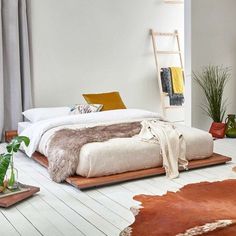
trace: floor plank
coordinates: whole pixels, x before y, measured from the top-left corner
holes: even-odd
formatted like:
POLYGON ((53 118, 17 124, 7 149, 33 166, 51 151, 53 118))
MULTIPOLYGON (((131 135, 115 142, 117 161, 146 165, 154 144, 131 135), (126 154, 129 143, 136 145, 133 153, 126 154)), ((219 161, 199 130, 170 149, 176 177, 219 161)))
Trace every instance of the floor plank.
POLYGON ((0 212, 0 235, 3 236, 16 236, 20 235, 19 233, 15 228, 11 222, 10 224, 10 221, 3 215, 4 214, 0 212))
POLYGON ((47 236, 56 235, 60 236, 63 235, 52 222, 45 218, 43 214, 39 211, 31 204, 29 200, 23 202, 18 205, 17 204, 17 208, 21 213, 22 214, 36 227, 41 234, 47 236))
MULTIPOLYGON (((19 234, 27 236, 38 236, 42 235, 31 223, 25 216, 20 213, 16 207, 12 207, 8 209, 3 209, 1 210, 3 215, 10 221, 8 222, 14 222, 14 226, 15 228, 19 233, 19 234)), ((2 235, 1 233, 0 235, 2 235)))

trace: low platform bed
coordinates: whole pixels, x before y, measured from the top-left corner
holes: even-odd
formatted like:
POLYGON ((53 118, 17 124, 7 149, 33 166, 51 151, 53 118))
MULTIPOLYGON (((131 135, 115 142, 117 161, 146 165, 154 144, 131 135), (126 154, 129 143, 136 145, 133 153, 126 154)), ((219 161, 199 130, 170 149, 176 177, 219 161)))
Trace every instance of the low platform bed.
MULTIPOLYGON (((77 188, 82 189, 92 188, 93 187, 106 185, 121 182, 153 176, 165 174, 165 171, 163 167, 155 167, 157 168, 152 168, 141 170, 135 171, 131 171, 123 173, 106 176, 89 178, 83 177, 78 175, 74 175, 66 178, 66 182, 77 188)), ((211 157, 204 159, 197 160, 193 160, 189 161, 188 169, 194 169, 204 167, 221 164, 224 164, 232 160, 231 158, 215 153, 211 157)), ((42 153, 36 152, 31 156, 34 160, 43 166, 47 168, 48 166, 48 162, 47 158, 42 153)), ((7 131, 5 135, 5 140, 8 142, 17 135, 17 131, 7 131)))
MULTIPOLYGON (((77 175, 72 176, 67 178, 66 182, 77 188, 82 189, 90 188, 100 186, 117 183, 126 181, 131 180, 139 179, 141 178, 165 174, 165 169, 162 167, 155 167, 157 168, 143 169, 145 170, 132 171, 119 174, 114 174, 114 175, 98 177, 88 178, 77 175)), ((231 158, 218 154, 214 153, 210 158, 208 158, 200 160, 193 160, 189 162, 188 169, 193 169, 220 164, 224 164, 227 162, 231 161, 231 158)), ((43 166, 47 168, 48 167, 48 163, 47 158, 43 155, 37 152, 36 151, 33 155, 33 159, 37 162, 43 166)), ((184 170, 179 170, 182 171, 184 170)))

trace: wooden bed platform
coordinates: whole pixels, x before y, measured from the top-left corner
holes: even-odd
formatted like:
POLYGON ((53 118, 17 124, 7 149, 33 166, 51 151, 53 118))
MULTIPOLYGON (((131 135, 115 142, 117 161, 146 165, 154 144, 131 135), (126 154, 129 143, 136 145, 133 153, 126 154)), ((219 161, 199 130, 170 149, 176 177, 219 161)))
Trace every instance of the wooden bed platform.
MULTIPOLYGON (((77 175, 72 176, 67 178, 66 182, 80 189, 92 188, 93 187, 100 186, 122 182, 130 180, 139 179, 141 178, 165 174, 165 171, 163 167, 155 167, 157 168, 143 169, 145 170, 132 171, 119 174, 116 174, 108 176, 96 177, 92 178, 88 178, 77 175)), ((223 164, 227 162, 231 161, 231 158, 214 153, 210 158, 208 158, 200 160, 194 160, 189 162, 188 169, 194 169, 202 167, 210 166, 219 164, 223 164)), ((34 160, 43 166, 47 168, 48 166, 48 161, 46 157, 38 152, 35 152, 32 157, 34 160)), ((183 169, 179 170, 183 172, 183 169)))
MULTIPOLYGON (((81 189, 85 189, 89 188, 122 182, 130 180, 140 179, 141 178, 165 174, 165 171, 163 167, 157 167, 155 168, 145 169, 143 170, 133 171, 107 176, 88 178, 77 175, 72 176, 67 178, 66 182, 77 188, 81 189)), ((204 167, 221 164, 224 164, 232 160, 231 158, 218 154, 214 153, 211 157, 205 159, 189 161, 188 169, 194 169, 204 167)), ((47 168, 48 166, 48 162, 47 157, 38 152, 35 152, 32 157, 38 163, 47 168)), ((17 136, 17 132, 10 131, 5 134, 6 141, 10 141, 13 137, 17 136)), ((180 171, 184 171, 181 168, 180 171)))

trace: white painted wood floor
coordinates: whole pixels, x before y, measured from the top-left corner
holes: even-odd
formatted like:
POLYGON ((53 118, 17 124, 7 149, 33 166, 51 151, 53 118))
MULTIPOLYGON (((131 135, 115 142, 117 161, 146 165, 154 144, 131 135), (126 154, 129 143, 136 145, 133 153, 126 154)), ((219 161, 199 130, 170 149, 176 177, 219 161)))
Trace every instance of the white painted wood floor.
MULTIPOLYGON (((15 235, 32 236, 36 235, 55 236, 61 235, 72 236, 86 235, 91 236, 114 235, 119 235, 120 231, 133 222, 134 218, 129 208, 138 204, 132 197, 138 194, 153 194, 160 195, 166 193, 166 190, 175 191, 184 185, 204 181, 214 181, 232 178, 236 178, 236 173, 232 172, 232 168, 236 162, 236 140, 231 139, 215 140, 215 152, 227 155, 233 158, 233 162, 230 164, 200 169, 181 173, 180 178, 172 180, 168 180, 165 176, 153 177, 145 179, 123 183, 105 187, 97 188, 91 190, 81 191, 73 187, 66 184, 57 184, 51 181, 45 168, 26 157, 21 153, 15 157, 15 164, 19 171, 19 180, 24 183, 38 186, 42 189, 37 195, 23 202, 8 209, 0 209, 0 236, 11 236, 15 235)), ((4 144, 0 144, 0 152, 3 151, 4 144)))

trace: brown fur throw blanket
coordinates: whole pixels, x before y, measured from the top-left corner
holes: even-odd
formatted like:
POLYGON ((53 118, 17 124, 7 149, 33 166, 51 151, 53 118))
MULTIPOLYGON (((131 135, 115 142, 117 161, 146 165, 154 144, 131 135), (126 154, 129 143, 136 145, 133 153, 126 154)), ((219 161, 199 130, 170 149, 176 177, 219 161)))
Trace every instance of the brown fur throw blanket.
POLYGON ((131 122, 129 123, 124 123, 92 127, 73 130, 74 129, 62 129, 56 132, 52 138, 49 144, 48 155, 49 166, 48 170, 51 178, 56 182, 61 182, 71 175, 75 174, 77 167, 79 163, 79 156, 82 146, 88 143, 97 142, 103 142, 113 138, 120 138, 131 137, 139 133, 141 129, 141 125, 140 122, 131 122))

